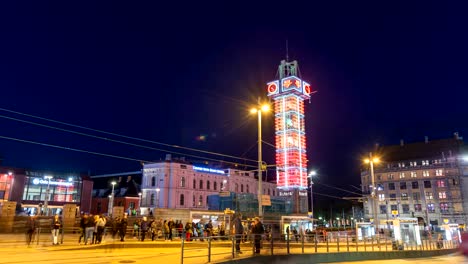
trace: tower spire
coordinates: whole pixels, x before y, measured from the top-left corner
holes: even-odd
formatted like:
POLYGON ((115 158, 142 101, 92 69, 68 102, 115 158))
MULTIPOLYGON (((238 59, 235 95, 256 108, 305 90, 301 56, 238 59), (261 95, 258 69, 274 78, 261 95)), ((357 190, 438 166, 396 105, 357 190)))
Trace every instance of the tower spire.
POLYGON ((286 62, 289 62, 289 58, 288 45, 288 39, 286 39, 286 62))

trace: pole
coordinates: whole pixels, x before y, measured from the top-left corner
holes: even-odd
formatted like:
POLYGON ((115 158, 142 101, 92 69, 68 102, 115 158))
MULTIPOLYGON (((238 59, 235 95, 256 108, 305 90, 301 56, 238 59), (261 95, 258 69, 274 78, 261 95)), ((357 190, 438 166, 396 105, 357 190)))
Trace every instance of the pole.
POLYGON ((369 154, 371 181, 372 186, 372 190, 371 194, 373 203, 373 209, 374 227, 375 235, 377 234, 378 230, 377 208, 377 204, 376 189, 377 191, 375 184, 374 170, 373 163, 372 152, 369 153, 369 154))
POLYGON ((312 230, 314 227, 314 213, 313 208, 314 210, 313 205, 313 194, 312 190, 313 186, 312 175, 310 178, 310 201, 311 207, 312 221, 312 225, 313 223, 312 230))
POLYGON ((259 217, 263 217, 262 198, 262 193, 263 195, 262 188, 262 131, 261 126, 262 122, 261 117, 261 111, 259 108, 258 115, 258 205, 258 209, 259 217))
POLYGON ((51 178, 50 176, 46 176, 46 177, 48 180, 48 182, 45 196, 44 207, 45 215, 47 216, 49 215, 48 210, 49 212, 48 207, 48 203, 50 192, 50 178, 51 178))

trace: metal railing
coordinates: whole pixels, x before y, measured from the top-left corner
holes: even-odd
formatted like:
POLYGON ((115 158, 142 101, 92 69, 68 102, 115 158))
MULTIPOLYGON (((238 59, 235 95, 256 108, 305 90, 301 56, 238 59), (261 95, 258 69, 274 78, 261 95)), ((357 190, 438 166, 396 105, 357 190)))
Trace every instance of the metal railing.
MULTIPOLYGON (((284 234, 262 235, 260 255, 308 254, 319 253, 344 252, 363 252, 410 251, 423 251, 459 248, 459 243, 455 240, 449 241, 445 240, 427 239, 422 239, 420 243, 412 242, 401 242, 392 240, 390 237, 384 235, 365 238, 358 238, 345 232, 341 233, 335 232, 324 235, 314 234, 299 235, 291 234, 284 234)), ((180 263, 183 264, 185 259, 192 258, 198 258, 211 263, 213 256, 222 255, 226 258, 234 259, 239 257, 235 248, 236 236, 212 236, 210 237, 204 237, 204 242, 193 240, 188 243, 185 239, 181 241, 181 252, 180 263), (227 248, 224 250, 213 252, 213 248, 227 248)), ((245 249, 251 249, 254 256, 255 250, 254 239, 252 235, 244 235, 241 239, 241 248, 244 249, 245 256, 249 256, 249 250, 245 251, 245 249)))

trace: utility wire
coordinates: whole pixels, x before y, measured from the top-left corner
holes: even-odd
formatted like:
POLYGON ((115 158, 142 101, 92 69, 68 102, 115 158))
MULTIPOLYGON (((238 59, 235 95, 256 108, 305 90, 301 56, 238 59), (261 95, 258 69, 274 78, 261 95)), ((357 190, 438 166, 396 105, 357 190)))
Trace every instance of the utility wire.
POLYGON ((358 193, 347 190, 337 187, 332 186, 322 183, 316 182, 315 184, 323 185, 327 187, 343 191, 354 194, 362 196, 363 195, 362 193, 358 193))
MULTIPOLYGON (((182 155, 214 161, 218 162, 222 162, 234 164, 238 164, 239 163, 230 162, 222 160, 203 157, 195 155, 188 154, 157 148, 141 145, 127 142, 108 138, 93 135, 66 129, 47 125, 15 118, 2 115, 0 115, 0 118, 3 118, 25 123, 34 125, 48 128, 66 132, 83 136, 95 138, 118 143, 137 147, 154 150, 158 151, 171 153, 173 154, 182 155)), ((248 166, 255 167, 254 165, 243 164, 244 166, 248 166)))
POLYGON ((322 196, 333 198, 338 199, 350 201, 341 197, 330 195, 319 193, 318 193, 314 191, 313 193, 314 195, 316 194, 322 196))
POLYGON ((110 135, 121 137, 129 139, 151 143, 169 147, 182 149, 192 151, 199 152, 207 154, 221 156, 240 160, 244 160, 248 161, 257 162, 256 160, 248 159, 220 153, 191 148, 170 144, 155 141, 144 139, 114 133, 96 129, 86 127, 69 123, 64 122, 51 119, 33 115, 24 113, 3 108, 0 108, 0 111, 3 111, 34 118, 51 122, 69 126, 78 128, 92 131, 110 135))
POLYGON ((21 139, 3 136, 0 136, 0 138, 10 140, 26 143, 34 144, 43 146, 55 148, 67 150, 78 152, 80 152, 97 155, 127 160, 141 162, 151 162, 139 159, 131 158, 120 156, 102 153, 95 152, 72 148, 55 145, 39 142, 32 141, 21 139))

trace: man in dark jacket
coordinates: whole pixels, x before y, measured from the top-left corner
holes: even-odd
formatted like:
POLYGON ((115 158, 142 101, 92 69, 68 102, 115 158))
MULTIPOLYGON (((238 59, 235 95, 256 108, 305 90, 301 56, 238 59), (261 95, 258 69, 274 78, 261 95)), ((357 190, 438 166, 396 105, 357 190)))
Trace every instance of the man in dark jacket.
POLYGON ((241 214, 237 214, 237 215, 233 221, 234 235, 235 235, 236 243, 236 251, 238 254, 242 254, 241 250, 240 249, 240 244, 244 231, 244 229, 242 223, 242 216, 241 214))
POLYGON ((254 235, 255 254, 259 254, 260 252, 260 244, 261 238, 264 232, 264 230, 263 225, 258 217, 255 217, 253 226, 252 227, 252 232, 254 235))
POLYGON ((37 224, 36 220, 36 216, 32 215, 30 216, 29 216, 26 224, 26 228, 27 242, 28 246, 33 240, 34 234, 38 225, 37 224))
POLYGON ((149 228, 149 223, 146 216, 145 215, 142 219, 141 224, 140 222, 141 232, 141 241, 143 242, 145 239, 146 234, 149 228))
POLYGON ((120 237, 120 241, 123 242, 124 242, 125 236, 127 229, 128 220, 127 218, 127 214, 124 214, 123 218, 121 218, 118 224, 117 224, 120 237))

